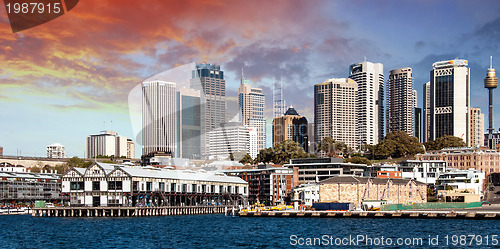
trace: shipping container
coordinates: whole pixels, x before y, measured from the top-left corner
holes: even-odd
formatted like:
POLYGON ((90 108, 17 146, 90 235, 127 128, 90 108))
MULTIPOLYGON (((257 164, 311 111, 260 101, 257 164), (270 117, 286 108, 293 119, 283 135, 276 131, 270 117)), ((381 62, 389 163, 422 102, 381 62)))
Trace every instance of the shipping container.
POLYGON ((338 203, 328 202, 325 202, 321 203, 313 203, 312 207, 316 210, 320 211, 329 210, 335 211, 337 210, 342 211, 353 210, 353 205, 350 203, 338 203))

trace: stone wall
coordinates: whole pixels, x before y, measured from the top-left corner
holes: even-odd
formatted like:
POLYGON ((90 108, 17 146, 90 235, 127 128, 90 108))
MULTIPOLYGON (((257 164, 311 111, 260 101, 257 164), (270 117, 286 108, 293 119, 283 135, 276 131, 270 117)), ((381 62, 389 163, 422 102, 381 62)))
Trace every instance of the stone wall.
POLYGON ((388 203, 395 204, 423 203, 427 202, 427 189, 426 185, 418 185, 413 181, 409 181, 407 185, 395 184, 391 181, 387 184, 375 184, 370 180, 366 183, 342 183, 320 184, 319 196, 320 202, 347 202, 352 203, 356 206, 360 206, 363 200, 387 200, 388 203))

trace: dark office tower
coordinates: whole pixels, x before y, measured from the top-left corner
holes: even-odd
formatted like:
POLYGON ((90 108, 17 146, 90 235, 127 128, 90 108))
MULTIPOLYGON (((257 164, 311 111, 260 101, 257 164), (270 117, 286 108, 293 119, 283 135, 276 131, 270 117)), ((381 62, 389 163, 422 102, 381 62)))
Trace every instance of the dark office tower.
POLYGON ((421 143, 422 141, 421 127, 422 121, 422 109, 420 108, 414 108, 414 113, 415 111, 414 118, 415 116, 414 122, 415 120, 414 127, 414 132, 413 136, 417 138, 421 143))
POLYGON ((201 113, 201 150, 202 157, 207 157, 208 155, 206 136, 207 132, 219 127, 221 124, 226 122, 226 94, 224 74, 219 65, 205 64, 197 64, 195 69, 192 73, 191 88, 201 91, 200 95, 201 113))

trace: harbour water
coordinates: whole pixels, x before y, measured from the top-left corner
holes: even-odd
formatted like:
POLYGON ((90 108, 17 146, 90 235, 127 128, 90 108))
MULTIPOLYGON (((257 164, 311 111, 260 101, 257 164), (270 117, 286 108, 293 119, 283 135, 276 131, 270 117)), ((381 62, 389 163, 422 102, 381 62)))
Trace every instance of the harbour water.
POLYGON ((499 248, 500 244, 500 221, 494 220, 389 219, 305 218, 250 218, 226 216, 220 214, 206 215, 100 218, 32 217, 28 215, 0 216, 0 248, 7 248, 295 248, 341 247, 352 248, 367 246, 372 247, 412 248, 459 247, 499 248), (464 239, 461 235, 469 236, 464 239))

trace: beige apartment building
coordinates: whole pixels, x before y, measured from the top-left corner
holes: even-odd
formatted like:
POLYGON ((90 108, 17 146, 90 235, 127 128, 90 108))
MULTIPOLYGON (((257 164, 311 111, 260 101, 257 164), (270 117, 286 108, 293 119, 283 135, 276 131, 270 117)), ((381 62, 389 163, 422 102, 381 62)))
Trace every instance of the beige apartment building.
POLYGON ((470 144, 472 147, 477 146, 483 146, 484 142, 484 114, 482 113, 480 108, 470 108, 470 144))
POLYGON ((336 141, 341 141, 352 148, 356 148, 358 139, 358 130, 362 128, 357 121, 358 95, 358 85, 355 80, 348 78, 342 78, 338 79, 328 79, 323 83, 314 85, 315 93, 315 108, 314 112, 315 118, 315 139, 316 145, 325 138, 331 137, 336 141))
POLYGON ((474 168, 483 171, 487 174, 500 172, 500 153, 485 147, 466 147, 462 148, 447 148, 436 151, 429 151, 424 154, 418 154, 415 156, 417 160, 444 160, 447 164, 446 168, 453 168, 466 170, 470 168, 474 168))

